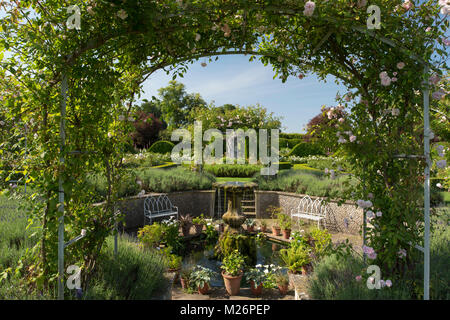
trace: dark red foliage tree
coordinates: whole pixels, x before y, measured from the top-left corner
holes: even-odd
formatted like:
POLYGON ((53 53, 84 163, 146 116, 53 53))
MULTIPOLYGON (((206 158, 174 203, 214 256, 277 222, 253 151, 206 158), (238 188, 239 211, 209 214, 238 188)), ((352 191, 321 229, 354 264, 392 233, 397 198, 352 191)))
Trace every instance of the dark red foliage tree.
POLYGON ((136 118, 133 124, 135 129, 135 130, 131 135, 135 147, 141 149, 150 147, 153 143, 157 141, 158 137, 158 133, 162 130, 166 128, 166 126, 160 119, 156 117, 151 113, 147 113, 143 111, 137 111, 136 114, 136 118))

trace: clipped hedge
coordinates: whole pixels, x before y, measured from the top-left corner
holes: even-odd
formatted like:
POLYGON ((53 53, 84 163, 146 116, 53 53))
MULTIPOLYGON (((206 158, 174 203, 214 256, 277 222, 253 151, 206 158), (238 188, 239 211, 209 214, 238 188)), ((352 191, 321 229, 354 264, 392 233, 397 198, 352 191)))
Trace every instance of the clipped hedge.
POLYGON ((282 148, 292 148, 296 146, 298 144, 303 142, 303 140, 301 139, 294 139, 280 138, 279 141, 279 147, 282 148))
POLYGON ((289 155, 289 156, 293 156, 304 157, 312 155, 324 155, 323 151, 321 149, 318 145, 310 143, 298 143, 292 150, 289 155))
POLYGON ((217 164, 213 165, 204 165, 203 170, 218 177, 251 177, 260 171, 261 167, 260 165, 242 164, 217 164))
POLYGON ((303 140, 304 136, 304 134, 296 133, 280 133, 279 136, 281 140, 281 138, 286 139, 298 139, 303 140))
POLYGON ((157 153, 162 154, 171 153, 171 152, 175 145, 171 142, 162 140, 164 141, 158 141, 153 144, 149 149, 148 151, 153 153, 157 153))

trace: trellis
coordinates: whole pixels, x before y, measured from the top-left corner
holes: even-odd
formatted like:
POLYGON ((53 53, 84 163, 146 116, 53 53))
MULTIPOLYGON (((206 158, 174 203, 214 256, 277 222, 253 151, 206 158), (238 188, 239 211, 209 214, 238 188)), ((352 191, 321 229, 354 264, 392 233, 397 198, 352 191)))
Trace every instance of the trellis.
MULTIPOLYGON (((423 73, 425 82, 423 92, 424 128, 424 153, 423 157, 426 161, 424 189, 424 247, 415 246, 424 253, 424 299, 429 300, 430 256, 430 168, 431 164, 430 153, 430 140, 429 105, 429 89, 428 78, 431 65, 422 59, 413 55, 391 40, 380 36, 359 26, 355 26, 352 30, 366 34, 402 52, 407 52, 410 56, 424 67, 423 73)), ((60 206, 57 208, 60 213, 58 232, 58 299, 64 299, 64 286, 63 282, 64 276, 64 207, 64 179, 62 173, 59 176, 59 200, 60 206)), ((60 111, 61 115, 60 126, 60 142, 61 148, 59 161, 60 165, 64 165, 65 159, 63 150, 65 145, 65 129, 66 107, 68 88, 68 73, 66 68, 62 73, 60 111)), ((238 51, 218 52, 199 54, 197 57, 228 54, 247 54, 262 55, 261 53, 250 50, 236 50, 238 51)), ((77 57, 78 53, 67 57, 67 68, 77 57)), ((315 49, 316 52, 331 34, 329 31, 324 38, 315 49)), ((91 43, 87 45, 86 51, 95 47, 95 43, 91 43)), ((277 11, 278 9, 265 8, 264 10, 271 11, 277 11)), ((366 216, 364 211, 364 221, 366 221, 366 216)), ((183 61, 182 58, 179 62, 183 61)))

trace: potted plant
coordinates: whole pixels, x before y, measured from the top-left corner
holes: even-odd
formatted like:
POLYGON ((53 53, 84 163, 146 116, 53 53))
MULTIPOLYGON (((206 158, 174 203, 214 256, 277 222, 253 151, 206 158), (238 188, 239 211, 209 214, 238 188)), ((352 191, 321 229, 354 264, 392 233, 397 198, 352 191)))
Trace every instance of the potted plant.
POLYGON ((291 232, 292 223, 289 215, 282 213, 281 212, 278 216, 279 226, 280 224, 283 234, 283 238, 285 239, 289 239, 291 232))
POLYGON ((294 246, 290 246, 289 248, 280 250, 280 256, 282 260, 290 272, 297 274, 303 271, 304 272, 307 270, 303 267, 307 265, 311 262, 310 254, 310 250, 306 246, 302 245, 298 245, 294 246))
POLYGON ((180 216, 180 223, 183 235, 185 237, 189 235, 190 229, 192 227, 193 223, 192 218, 190 214, 188 214, 180 216))
POLYGON ((289 285, 289 279, 288 275, 282 273, 278 273, 275 277, 276 283, 279 289, 281 295, 286 295, 288 291, 289 285))
POLYGON ((180 276, 180 282, 183 289, 187 289, 189 286, 189 282, 191 275, 193 271, 192 267, 184 267, 181 269, 180 276))
POLYGON ((203 229, 203 227, 206 223, 203 212, 201 215, 192 219, 193 225, 194 223, 195 231, 197 235, 201 233, 203 229))
POLYGON ((248 281, 250 285, 250 287, 252 294, 256 296, 260 296, 262 292, 263 286, 263 284, 266 279, 266 275, 262 269, 261 270, 262 265, 257 265, 256 267, 251 269, 247 272, 246 273, 246 281, 248 281))
POLYGON ((274 225, 272 225, 272 234, 275 236, 280 236, 281 234, 281 229, 278 225, 276 221, 274 225))
POLYGON ((209 283, 214 273, 213 271, 207 268, 198 265, 195 269, 191 274, 189 280, 189 284, 195 286, 195 288, 197 288, 199 294, 207 294, 209 290, 209 283))
POLYGON ((221 268, 223 269, 222 274, 227 292, 231 296, 239 294, 240 290, 240 285, 243 275, 244 261, 244 257, 240 254, 238 250, 234 250, 233 252, 224 258, 222 264, 221 268))
POLYGON ((247 219, 246 221, 247 231, 250 232, 254 232, 254 228, 256 224, 255 220, 253 219, 247 219))
POLYGON ((267 222, 265 220, 261 220, 260 224, 261 222, 260 231, 262 232, 266 232, 267 226, 267 222))

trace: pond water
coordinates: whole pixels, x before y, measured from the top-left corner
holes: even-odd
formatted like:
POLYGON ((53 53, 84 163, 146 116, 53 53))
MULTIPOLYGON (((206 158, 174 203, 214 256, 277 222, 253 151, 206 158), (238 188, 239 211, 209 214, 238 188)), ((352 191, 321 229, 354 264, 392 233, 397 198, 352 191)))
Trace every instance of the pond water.
MULTIPOLYGON (((224 285, 223 279, 221 275, 221 262, 215 259, 214 258, 214 250, 212 246, 199 251, 193 251, 183 259, 183 266, 193 266, 200 265, 210 269, 216 273, 211 280, 210 285, 212 287, 223 287, 224 285)), ((268 264, 273 264, 277 266, 281 264, 281 261, 279 255, 279 250, 285 246, 266 240, 257 245, 257 264, 267 265, 268 264)), ((243 278, 241 284, 242 287, 246 286, 245 278, 243 278)))

